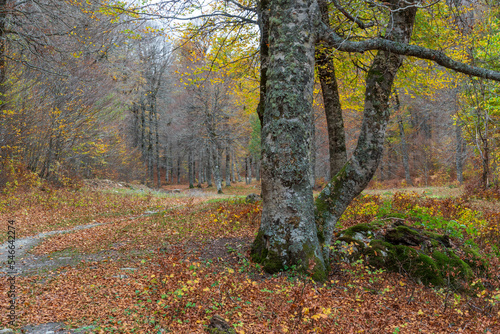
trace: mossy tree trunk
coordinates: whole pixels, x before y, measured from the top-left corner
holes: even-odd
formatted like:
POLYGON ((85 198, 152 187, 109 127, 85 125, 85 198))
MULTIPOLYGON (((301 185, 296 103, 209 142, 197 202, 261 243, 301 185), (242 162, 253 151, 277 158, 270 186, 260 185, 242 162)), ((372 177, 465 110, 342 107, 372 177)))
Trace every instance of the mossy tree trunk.
MULTIPOLYGON (((314 278, 321 280, 326 278, 331 237, 336 223, 353 198, 363 190, 371 179, 376 170, 382 154, 383 144, 389 116, 388 104, 395 76, 404 57, 384 51, 378 52, 368 73, 366 83, 364 118, 357 147, 353 156, 334 177, 314 203, 310 178, 310 152, 312 133, 312 108, 314 73, 315 35, 315 24, 322 20, 317 2, 313 0, 307 1, 277 0, 269 2, 269 46, 266 73, 266 85, 262 116, 262 184, 263 206, 261 226, 252 248, 253 259, 263 264, 266 271, 273 272, 294 266, 303 271, 312 270, 314 278)), ((410 7, 392 13, 385 38, 406 44, 410 38, 417 9, 410 7)), ((391 0, 391 6, 396 9, 399 1, 391 0)))
POLYGON ((312 133, 312 110, 314 75, 314 59, 316 38, 314 32, 314 21, 311 16, 311 7, 314 1, 301 1, 283 0, 269 2, 269 61, 267 65, 266 78, 267 82, 265 94, 261 141, 262 147, 262 188, 263 204, 261 225, 252 249, 253 259, 262 263, 267 271, 274 272, 294 266, 304 271, 311 268, 316 279, 326 278, 326 268, 316 230, 314 219, 314 203, 310 178, 310 152, 312 133))

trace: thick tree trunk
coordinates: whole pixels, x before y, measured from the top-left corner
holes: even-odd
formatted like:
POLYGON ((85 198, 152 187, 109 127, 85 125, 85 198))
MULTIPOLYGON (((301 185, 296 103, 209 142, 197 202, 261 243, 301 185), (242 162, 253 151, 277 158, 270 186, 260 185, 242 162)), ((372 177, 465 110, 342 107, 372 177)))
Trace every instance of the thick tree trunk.
POLYGON ((258 11, 260 35, 260 61, 261 65, 260 72, 260 98, 259 103, 257 108, 257 112, 259 119, 262 125, 263 120, 263 116, 265 111, 265 103, 267 80, 267 71, 269 59, 269 20, 270 0, 262 0, 258 2, 258 11))
POLYGON ((261 167, 260 158, 256 158, 255 165, 255 177, 257 182, 260 182, 260 177, 261 171, 260 173, 261 167))
POLYGON ((310 10, 314 5, 312 1, 271 1, 269 16, 269 60, 267 71, 267 90, 265 94, 264 112, 262 121, 262 186, 263 204, 261 226, 252 247, 252 256, 255 261, 262 263, 267 271, 274 272, 296 265, 301 271, 313 270, 315 279, 325 280, 326 270, 314 223, 314 212, 312 190, 310 180, 310 161, 312 110, 314 75, 314 17, 310 16, 310 10))
POLYGON ((401 147, 403 159, 403 163, 404 167, 406 184, 410 186, 413 186, 411 176, 410 177, 409 158, 408 148, 407 146, 406 139, 402 117, 399 114, 398 118, 398 122, 401 141, 401 147))

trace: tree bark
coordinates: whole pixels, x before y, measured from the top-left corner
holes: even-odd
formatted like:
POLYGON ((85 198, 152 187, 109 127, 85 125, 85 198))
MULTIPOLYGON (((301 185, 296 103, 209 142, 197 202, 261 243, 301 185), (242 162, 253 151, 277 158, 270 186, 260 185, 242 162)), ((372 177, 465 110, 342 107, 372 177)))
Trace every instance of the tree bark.
POLYGON ((231 185, 231 168, 230 149, 230 145, 228 144, 226 148, 226 160, 225 169, 226 183, 226 187, 232 186, 231 185))
POLYGON ((188 153, 188 177, 189 187, 190 189, 194 188, 194 184, 193 177, 194 174, 193 169, 193 163, 192 154, 190 150, 188 153))
POLYGON ((459 123, 457 122, 455 126, 456 142, 456 154, 455 159, 456 159, 457 181, 461 184, 463 184, 463 167, 464 161, 465 145, 464 140, 462 136, 462 129, 459 123))
POLYGON ((409 156, 405 133, 404 131, 404 127, 402 118, 399 114, 398 117, 398 122, 401 141, 401 147, 403 159, 403 163, 404 167, 406 184, 410 186, 413 186, 411 177, 410 173, 409 162, 409 156))
POLYGON ((326 269, 314 223, 314 213, 312 191, 310 180, 310 159, 314 66, 315 38, 313 22, 315 17, 310 16, 310 8, 314 5, 312 1, 270 1, 269 20, 269 63, 267 69, 267 84, 262 122, 262 191, 263 199, 262 218, 260 228, 252 247, 252 256, 254 260, 261 263, 268 272, 275 272, 295 265, 302 271, 312 270, 314 279, 324 280, 326 276, 326 269))
POLYGON ((217 147, 215 143, 213 148, 212 146, 212 150, 213 164, 214 162, 213 169, 214 179, 218 194, 222 194, 223 193, 222 188, 222 178, 220 168, 220 151, 218 147, 217 147))
MULTIPOLYGON (((332 177, 340 171, 347 161, 347 152, 345 140, 345 134, 343 118, 340 99, 333 61, 331 55, 332 50, 320 45, 316 51, 317 68, 321 86, 324 107, 327 123, 329 146, 329 153, 330 175, 332 177)), ((320 1, 319 4, 322 21, 329 26, 329 20, 328 7, 326 1, 320 1)))
POLYGON ((212 155, 210 146, 208 146, 207 149, 207 167, 206 171, 207 177, 207 187, 212 187, 212 155))

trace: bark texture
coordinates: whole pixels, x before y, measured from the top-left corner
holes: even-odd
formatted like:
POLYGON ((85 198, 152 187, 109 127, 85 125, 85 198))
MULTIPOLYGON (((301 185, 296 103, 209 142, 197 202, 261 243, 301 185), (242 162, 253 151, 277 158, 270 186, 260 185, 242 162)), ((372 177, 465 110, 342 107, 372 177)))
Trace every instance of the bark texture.
MULTIPOLYGON (((340 171, 347 161, 347 153, 345 141, 345 133, 340 99, 333 61, 331 54, 333 49, 321 45, 317 47, 316 55, 318 74, 320 81, 328 131, 329 149, 330 178, 340 171)), ((319 6, 323 23, 329 24, 329 20, 328 7, 326 1, 319 1, 319 6)))
POLYGON ((267 69, 267 84, 262 122, 262 184, 263 206, 261 226, 252 248, 252 255, 254 260, 263 264, 267 271, 274 272, 296 266, 303 270, 311 270, 316 279, 326 279, 326 269, 314 222, 314 212, 312 190, 310 179, 310 158, 314 67, 315 39, 313 18, 317 11, 314 1, 282 0, 271 2, 269 10, 269 61, 267 69))

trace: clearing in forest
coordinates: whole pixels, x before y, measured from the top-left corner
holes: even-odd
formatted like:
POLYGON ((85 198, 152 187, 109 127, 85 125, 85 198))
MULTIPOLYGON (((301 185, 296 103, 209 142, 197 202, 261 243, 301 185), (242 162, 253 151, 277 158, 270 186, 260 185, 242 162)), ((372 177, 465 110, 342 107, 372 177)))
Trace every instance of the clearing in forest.
MULTIPOLYGON (((372 267, 361 259, 349 263, 340 261, 341 256, 332 259, 332 270, 326 283, 318 283, 292 269, 270 276, 250 260, 249 250, 260 223, 261 203, 245 203, 246 194, 261 192, 255 184, 225 188, 225 196, 206 189, 189 190, 182 186, 156 191, 112 184, 106 187, 98 186, 76 190, 60 189, 33 190, 2 200, 1 221, 15 220, 17 245, 16 264, 19 274, 16 278, 16 325, 12 330, 38 333, 36 328, 64 328, 64 332, 114 333, 205 333, 213 315, 220 315, 238 333, 460 333, 500 333, 499 248, 500 211, 483 207, 479 210, 473 202, 461 197, 434 198, 417 193, 369 194, 359 196, 344 213, 338 233, 357 224, 379 221, 392 225, 394 216, 408 224, 449 234, 453 242, 475 244, 489 261, 488 270, 469 291, 440 287, 425 286, 404 272, 394 272, 372 267)), ((7 276, 0 273, 0 305, 5 310, 9 306, 7 276)), ((8 322, 5 311, 0 313, 2 327, 8 322)), ((0 252, 2 263, 7 259, 4 247, 0 252)), ((6 234, 0 234, 0 243, 6 243, 6 234)))

